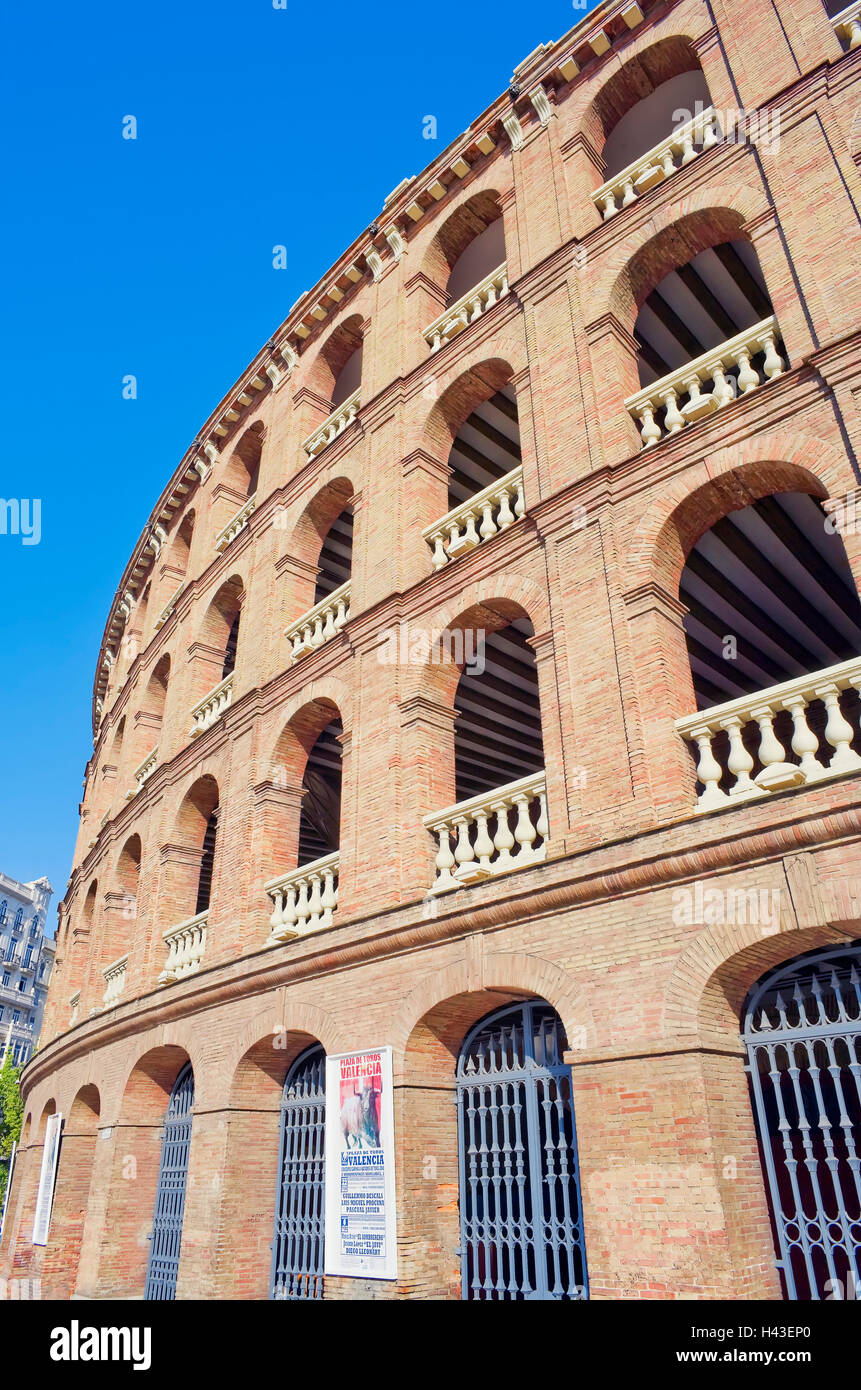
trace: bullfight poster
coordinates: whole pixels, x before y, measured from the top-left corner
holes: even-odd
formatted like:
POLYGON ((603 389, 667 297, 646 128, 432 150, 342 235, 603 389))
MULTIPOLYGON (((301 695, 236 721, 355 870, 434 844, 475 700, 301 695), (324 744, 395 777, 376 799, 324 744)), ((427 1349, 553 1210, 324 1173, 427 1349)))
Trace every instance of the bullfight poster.
POLYGON ((326 1182, 325 1273, 336 1275, 386 1279, 397 1278, 392 1061, 391 1047, 326 1057, 326 1182))

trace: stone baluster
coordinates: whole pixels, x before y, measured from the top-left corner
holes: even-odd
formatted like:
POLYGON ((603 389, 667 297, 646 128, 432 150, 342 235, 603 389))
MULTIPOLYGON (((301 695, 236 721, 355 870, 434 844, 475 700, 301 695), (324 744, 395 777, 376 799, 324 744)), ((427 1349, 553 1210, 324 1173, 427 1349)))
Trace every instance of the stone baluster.
POLYGON ((498 853, 497 868, 507 868, 512 866, 513 862, 511 851, 515 843, 515 839, 508 825, 508 815, 509 801, 505 799, 496 799, 490 803, 490 811, 496 815, 496 831, 493 838, 495 847, 498 853))
POLYGON ((475 813, 476 837, 473 851, 478 858, 479 867, 489 873, 491 872, 490 858, 494 851, 494 843, 489 834, 488 827, 488 812, 480 810, 475 813))
POLYGON ((685 419, 678 407, 678 397, 675 388, 670 388, 662 395, 666 409, 664 424, 669 434, 674 434, 680 431, 685 425, 685 419))
POLYGON ((851 747, 853 736, 853 730, 840 709, 838 688, 833 683, 815 687, 815 696, 823 700, 828 715, 825 730, 825 737, 834 750, 829 766, 831 772, 845 772, 857 770, 861 765, 861 758, 851 747))
POLYGON ((625 178, 623 185, 622 208, 629 206, 636 200, 637 195, 634 187, 633 176, 625 178))
POLYGON ((498 532, 498 528, 493 517, 493 503, 492 499, 487 499, 482 505, 482 520, 479 530, 479 534, 482 540, 487 540, 498 532))
POLYGON ((321 926, 322 900, 321 882, 319 873, 313 873, 309 879, 308 910, 308 916, 307 929, 316 930, 321 926))
POLYGON ((819 778, 824 770, 816 755, 819 747, 819 740, 808 725, 805 711, 808 703, 800 694, 783 701, 783 708, 788 709, 792 715, 794 731, 791 743, 791 747, 800 760, 800 768, 808 782, 819 778))
POLYGON ((772 380, 783 374, 785 365, 782 358, 776 349, 774 332, 770 332, 761 338, 761 344, 765 351, 763 369, 768 380, 772 380))
POLYGON ((730 744, 730 752, 728 760, 728 768, 736 780, 729 790, 730 797, 758 792, 750 776, 754 765, 754 759, 745 747, 742 736, 742 724, 740 718, 732 717, 721 721, 721 727, 728 733, 730 744))
POLYGON ((751 716, 758 723, 760 731, 760 741, 758 751, 759 759, 764 769, 786 762, 787 758, 786 750, 776 735, 773 727, 774 711, 770 705, 764 704, 751 708, 751 716))
POLYGON ((520 850, 517 858, 518 862, 532 857, 532 848, 537 837, 537 831, 531 820, 529 813, 530 797, 527 793, 519 793, 513 796, 513 802, 517 809, 517 818, 514 833, 514 837, 520 846, 520 850))
POLYGON ((672 147, 668 145, 662 156, 661 163, 661 170, 664 178, 670 177, 676 170, 673 151, 672 147))
POLYGON ((441 569, 447 562, 447 557, 444 546, 443 536, 440 531, 434 535, 433 539, 434 549, 432 559, 432 564, 435 569, 441 569))
POLYGON ((324 871, 324 881, 321 899, 321 927, 327 927, 332 925, 334 911, 337 905, 337 893, 335 887, 335 873, 330 867, 324 871))
POLYGON ((694 146, 694 133, 692 128, 688 127, 683 133, 681 139, 682 150, 681 165, 684 166, 693 161, 696 157, 697 152, 694 146))
POLYGON ((751 355, 749 349, 743 348, 738 351, 736 358, 736 363, 739 368, 739 373, 737 383, 742 394, 747 394, 756 389, 760 383, 759 375, 751 364, 751 355))
POLYGON ((616 206, 615 193, 611 190, 602 195, 603 213, 603 220, 609 220, 618 210, 616 206))
POLYGON ((435 862, 437 875, 434 887, 447 889, 458 887, 457 881, 451 871, 456 861, 450 845, 450 829, 447 821, 434 826, 434 832, 438 837, 439 847, 435 862))
POLYGON ((713 372, 713 398, 718 408, 722 408, 736 398, 736 391, 735 384, 732 378, 728 377, 722 364, 717 364, 713 372))
POLYGON ((501 490, 499 510, 497 516, 497 523, 500 529, 506 529, 515 522, 515 517, 510 507, 509 500, 509 489, 506 487, 501 490))
POLYGON ((649 403, 645 403, 640 409, 641 437, 645 448, 653 447, 662 439, 662 430, 655 420, 653 406, 649 403))
POLYGON ((720 789, 719 785, 722 775, 722 769, 712 751, 712 733, 705 727, 691 730, 691 736, 696 743, 699 751, 699 758, 697 768, 697 776, 704 789, 699 798, 698 809, 705 810, 717 808, 728 801, 727 794, 720 789))
POLYGON ((525 495, 522 477, 516 481, 516 496, 514 508, 515 515, 519 520, 525 513, 525 495))
POLYGON ((469 821, 468 816, 455 816, 452 823, 457 829, 458 838, 454 854, 459 870, 465 865, 471 864, 475 858, 475 852, 469 838, 469 821))

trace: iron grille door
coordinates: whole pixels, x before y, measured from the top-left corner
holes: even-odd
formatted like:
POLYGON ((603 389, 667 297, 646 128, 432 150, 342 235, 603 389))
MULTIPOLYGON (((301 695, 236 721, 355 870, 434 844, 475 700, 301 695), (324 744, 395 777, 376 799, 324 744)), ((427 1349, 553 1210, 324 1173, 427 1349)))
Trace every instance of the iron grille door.
POLYGON ((288 1073, 282 1099, 278 1181, 271 1286, 271 1297, 280 1300, 299 1300, 323 1298, 324 1234, 325 1076, 325 1052, 316 1045, 301 1055, 288 1073))
POLYGON ((194 1098, 194 1079, 191 1065, 185 1065, 175 1082, 167 1108, 161 1154, 153 1228, 151 1235, 145 1292, 145 1300, 171 1301, 175 1299, 180 1250, 194 1098))
POLYGON ((548 1005, 530 1002, 501 1010, 485 1020, 467 1036, 458 1061, 459 1177, 461 1232, 462 1298, 473 1300, 530 1299, 585 1299, 588 1291, 570 1067, 562 1060, 567 1042, 560 1019, 548 1005))
POLYGON ((793 1300, 861 1297, 861 1157, 861 948, 857 945, 814 952, 776 970, 756 987, 744 1012, 744 1037, 759 1143, 768 1186, 770 1212, 785 1296, 793 1300))

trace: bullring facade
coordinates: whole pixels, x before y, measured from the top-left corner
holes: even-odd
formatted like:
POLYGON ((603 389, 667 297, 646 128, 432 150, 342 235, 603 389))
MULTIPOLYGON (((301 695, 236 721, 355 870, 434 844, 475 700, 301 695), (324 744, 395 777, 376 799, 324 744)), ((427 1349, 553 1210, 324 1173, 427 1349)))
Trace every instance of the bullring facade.
POLYGON ((25 1122, 0 1272, 41 1278, 44 1297, 817 1298, 859 1274, 859 872, 861 550, 854 518, 861 452, 857 112, 861 103, 861 15, 813 0, 604 3, 558 42, 537 47, 499 98, 423 172, 390 193, 376 222, 306 295, 208 420, 159 500, 117 590, 98 659, 91 758, 41 1050, 24 1072, 25 1122), (398 1280, 375 1281, 322 1274, 322 1057, 368 1047, 393 1049, 398 1280), (65 1117, 48 1246, 30 1243, 47 1119, 65 1117), (169 1232, 165 1173, 185 1195, 169 1232))

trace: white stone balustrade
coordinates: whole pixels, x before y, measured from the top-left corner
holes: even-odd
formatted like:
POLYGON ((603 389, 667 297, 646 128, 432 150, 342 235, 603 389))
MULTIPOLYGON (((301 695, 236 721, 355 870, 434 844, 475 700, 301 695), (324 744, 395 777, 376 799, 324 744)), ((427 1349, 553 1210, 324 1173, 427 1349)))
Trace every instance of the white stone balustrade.
POLYGON ((215 724, 231 704, 233 693, 233 672, 226 677, 195 706, 192 712, 192 726, 189 737, 193 738, 203 733, 215 724))
POLYGON ((700 813, 727 808, 735 802, 861 770, 861 759, 851 746, 861 720, 856 710, 854 729, 839 704, 840 692, 852 689, 861 692, 861 656, 677 720, 674 725, 681 737, 699 748, 697 775, 702 787, 695 810, 700 813), (824 742, 831 747, 820 752, 820 740, 809 725, 805 710, 816 701, 825 706, 824 742), (774 719, 782 711, 789 711, 792 721, 791 750, 800 761, 790 762, 790 752, 775 732, 774 719), (742 736, 747 725, 758 725, 756 757, 762 768, 752 777, 756 763, 742 736), (723 763, 715 755, 712 742, 723 732, 727 736, 729 751, 723 763), (731 782, 727 791, 718 784, 731 782))
POLYGON ((159 631, 166 623, 174 611, 179 598, 185 586, 184 581, 178 587, 165 606, 155 623, 155 631, 159 631))
POLYGON ((861 3, 857 2, 848 6, 836 15, 831 18, 831 23, 838 37, 846 41, 848 52, 861 46, 861 3))
POLYGON ((304 443, 303 448, 309 457, 314 457, 342 433, 356 418, 360 405, 360 390, 358 389, 345 400, 318 428, 304 443))
POLYGON ((125 986, 128 961, 128 955, 124 955, 104 969, 103 974, 106 986, 103 998, 103 1009, 109 1009, 116 1005, 119 1001, 125 986))
POLYGON ((436 879, 428 892, 439 894, 512 870, 544 861, 548 831, 545 772, 542 771, 422 818, 424 826, 437 837, 439 848, 436 858, 436 879), (509 812, 516 809, 516 822, 512 829, 509 823, 509 812))
POLYGON ((69 1023, 69 1027, 74 1026, 77 1021, 80 1003, 81 991, 77 990, 69 999, 70 1016, 69 1023))
POLYGON ((424 336, 433 354, 465 327, 480 317, 508 293, 507 263, 503 263, 446 310, 440 316, 424 329, 424 336))
POLYGON ((765 380, 770 381, 782 375, 787 367, 775 346, 781 338, 776 318, 772 315, 691 361, 628 398, 624 405, 639 424, 643 447, 653 447, 667 435, 676 434, 686 426, 727 405, 739 395, 749 394, 763 383, 759 371, 752 364, 752 359, 760 353, 764 355, 763 368, 765 380), (707 381, 712 381, 712 391, 701 390, 707 381), (655 417, 663 410, 662 423, 655 417))
POLYGON ((165 966, 158 978, 159 985, 175 982, 198 971, 205 951, 208 920, 208 912, 204 911, 162 934, 168 952, 165 966))
POLYGON ((273 898, 275 906, 270 920, 271 932, 266 944, 276 944, 330 926, 337 906, 338 894, 339 852, 336 851, 266 883, 264 887, 267 894, 273 898))
POLYGON ((525 507, 522 467, 518 465, 505 476, 457 506, 422 533, 433 552, 433 565, 437 569, 510 526, 524 515, 525 507))
POLYGON ((154 748, 146 757, 135 771, 134 775, 136 785, 127 793, 127 799, 129 799, 137 793, 155 770, 157 765, 157 748, 154 748))
POLYGON ((716 112, 711 106, 675 130, 662 141, 608 180, 592 193, 592 200, 600 209, 605 221, 636 201, 638 197, 695 159, 700 152, 712 148, 721 138, 716 112))
POLYGON ((284 635, 292 646, 291 658, 295 660, 323 645, 337 634, 350 618, 351 582, 347 581, 284 629, 284 635))
POLYGON ((256 506, 256 493, 247 499, 222 530, 216 538, 215 547, 217 553, 221 554, 235 538, 247 525, 248 521, 256 506))

